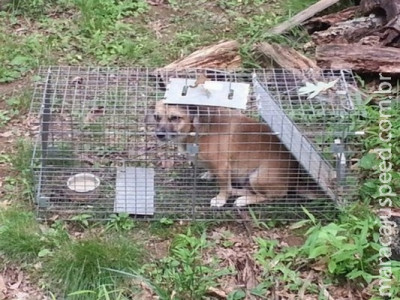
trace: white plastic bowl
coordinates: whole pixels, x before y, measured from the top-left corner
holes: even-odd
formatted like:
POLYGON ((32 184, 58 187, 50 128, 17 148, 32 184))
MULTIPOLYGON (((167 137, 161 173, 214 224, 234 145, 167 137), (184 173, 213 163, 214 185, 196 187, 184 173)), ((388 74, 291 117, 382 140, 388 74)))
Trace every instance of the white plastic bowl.
POLYGON ((89 192, 95 190, 100 184, 100 179, 96 176, 90 173, 79 173, 70 177, 67 182, 67 185, 70 190, 81 193, 89 192))

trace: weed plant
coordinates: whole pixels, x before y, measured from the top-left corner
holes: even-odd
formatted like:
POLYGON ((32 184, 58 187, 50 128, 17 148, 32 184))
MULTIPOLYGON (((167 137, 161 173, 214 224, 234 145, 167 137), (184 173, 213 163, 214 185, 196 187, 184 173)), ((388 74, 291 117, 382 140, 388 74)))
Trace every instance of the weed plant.
POLYGON ((172 290, 175 294, 174 299, 200 299, 205 295, 208 288, 212 287, 216 285, 216 279, 224 275, 231 273, 228 269, 223 269, 217 270, 217 261, 213 261, 205 265, 202 252, 213 245, 207 240, 205 230, 199 237, 193 234, 190 229, 184 234, 180 234, 176 235, 172 242, 169 255, 157 262, 146 266, 146 273, 149 272, 154 285, 159 287, 164 296, 171 297, 172 290))

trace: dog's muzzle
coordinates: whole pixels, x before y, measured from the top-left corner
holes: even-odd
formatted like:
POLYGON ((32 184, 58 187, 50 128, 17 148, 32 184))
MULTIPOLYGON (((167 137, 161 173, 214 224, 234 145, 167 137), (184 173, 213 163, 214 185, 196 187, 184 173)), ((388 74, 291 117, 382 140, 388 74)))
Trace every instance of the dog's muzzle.
POLYGON ((177 135, 177 133, 175 132, 171 132, 164 130, 166 129, 162 129, 160 130, 156 130, 155 133, 156 137, 161 141, 168 141, 174 139, 177 135))

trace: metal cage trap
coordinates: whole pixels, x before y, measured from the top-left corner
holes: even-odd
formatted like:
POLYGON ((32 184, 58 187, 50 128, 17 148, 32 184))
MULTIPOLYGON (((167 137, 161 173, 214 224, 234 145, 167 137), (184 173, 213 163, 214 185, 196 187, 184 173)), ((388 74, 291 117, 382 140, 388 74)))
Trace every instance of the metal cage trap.
POLYGON ((327 70, 319 72, 276 70, 159 70, 143 68, 67 67, 41 67, 30 111, 40 122, 32 162, 36 191, 36 201, 39 218, 46 218, 55 213, 65 220, 81 213, 91 214, 96 219, 107 219, 111 214, 125 212, 142 219, 159 219, 163 217, 195 220, 220 219, 231 220, 237 216, 238 211, 251 210, 258 219, 297 219, 305 217, 302 206, 319 218, 331 218, 338 207, 356 195, 357 177, 352 170, 358 156, 360 138, 356 128, 360 112, 355 81, 351 72, 327 70), (157 116, 156 102, 169 102, 162 107, 184 107, 183 116, 157 116), (221 196, 226 189, 223 182, 229 184, 225 199, 221 196), (261 201, 242 202, 247 199, 257 199, 258 195, 261 201), (205 113, 205 118, 199 118, 200 112, 205 113), (190 128, 184 132, 180 125, 190 128))

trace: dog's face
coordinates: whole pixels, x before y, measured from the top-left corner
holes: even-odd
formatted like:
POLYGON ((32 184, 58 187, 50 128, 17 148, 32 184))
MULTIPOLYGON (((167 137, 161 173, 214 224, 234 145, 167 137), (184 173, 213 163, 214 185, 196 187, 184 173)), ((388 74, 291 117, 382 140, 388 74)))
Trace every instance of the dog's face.
POLYGON ((162 100, 156 103, 154 114, 154 119, 156 123, 155 133, 157 138, 162 141, 172 141, 179 142, 186 138, 187 134, 191 131, 192 125, 192 119, 190 115, 189 108, 176 105, 165 104, 162 100))

